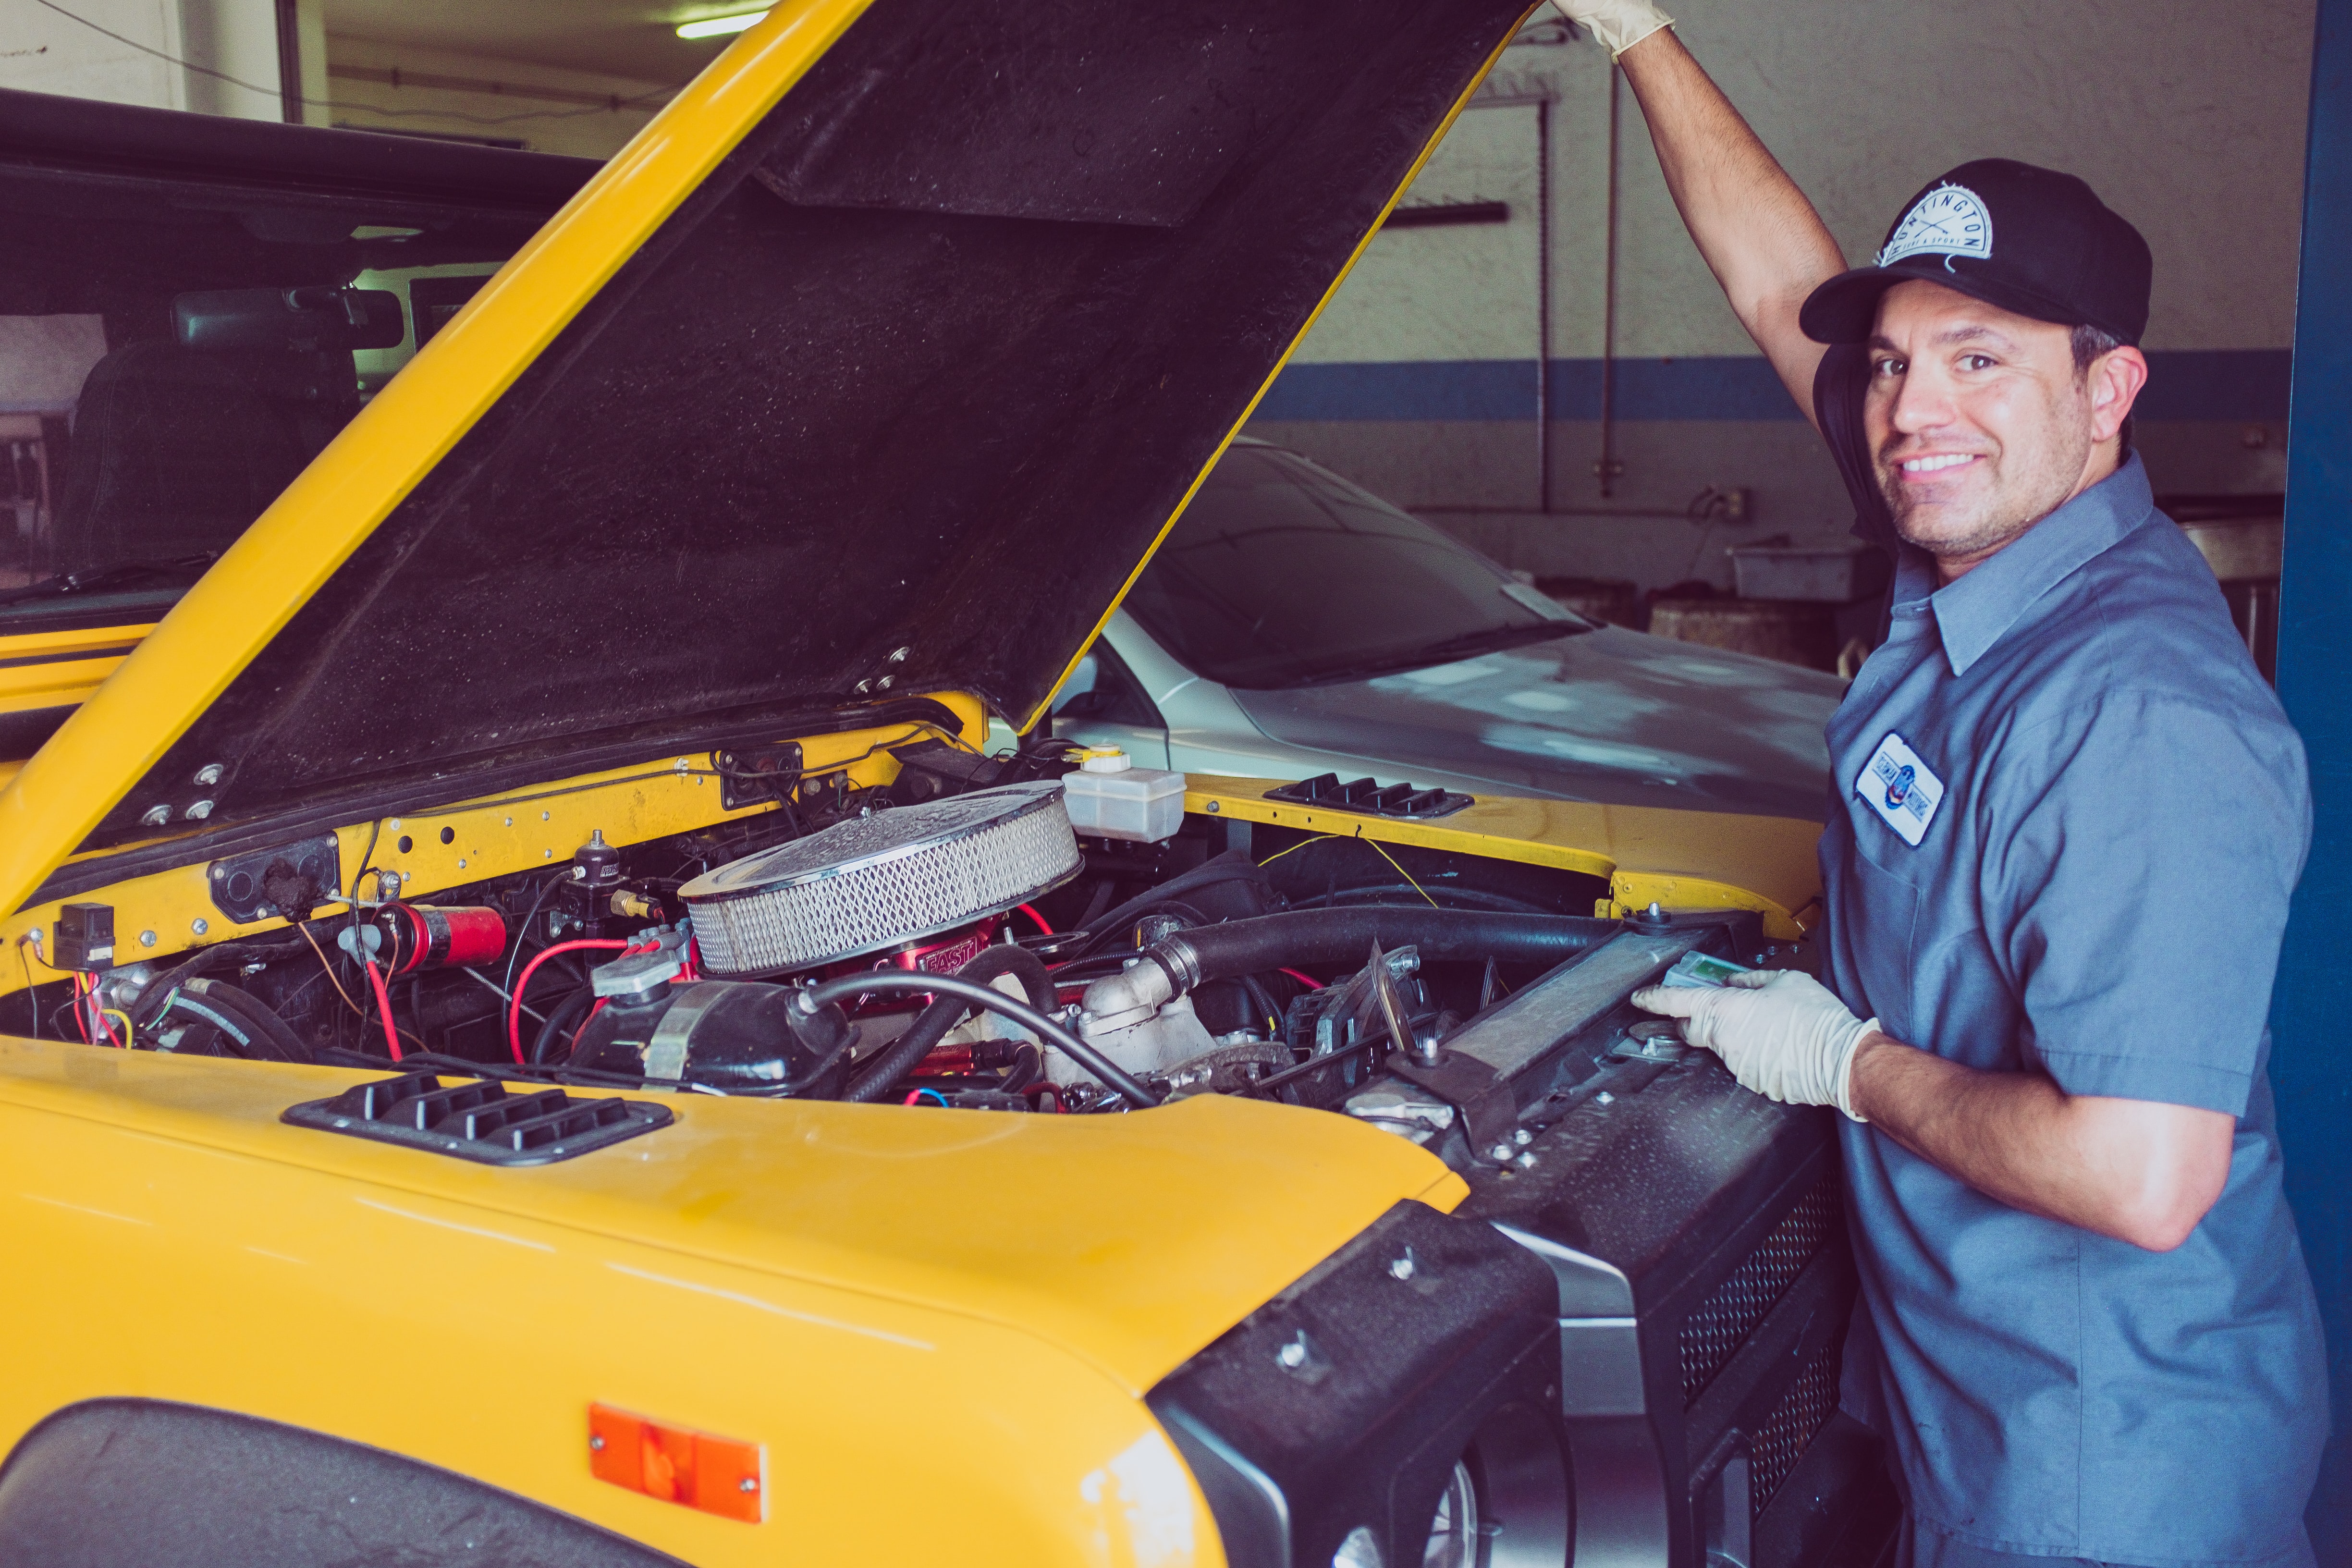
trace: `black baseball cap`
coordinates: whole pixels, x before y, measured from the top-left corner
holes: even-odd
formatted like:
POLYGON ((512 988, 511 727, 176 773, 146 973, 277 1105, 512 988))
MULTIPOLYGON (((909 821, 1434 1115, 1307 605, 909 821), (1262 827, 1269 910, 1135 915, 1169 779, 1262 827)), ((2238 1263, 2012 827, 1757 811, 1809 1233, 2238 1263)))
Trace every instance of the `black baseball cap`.
POLYGON ((1873 331, 1880 299, 1890 288, 1910 279, 1933 281, 2010 311, 2063 326, 2090 325, 2127 344, 2137 344, 2147 326, 2152 275, 2152 253, 2137 229, 2109 208, 2077 177, 2010 160, 1988 159, 1963 163, 1917 193, 1890 230, 1874 265, 1846 272, 1819 286, 1801 306, 1801 327, 1814 341, 1830 343, 1867 342, 1873 331))

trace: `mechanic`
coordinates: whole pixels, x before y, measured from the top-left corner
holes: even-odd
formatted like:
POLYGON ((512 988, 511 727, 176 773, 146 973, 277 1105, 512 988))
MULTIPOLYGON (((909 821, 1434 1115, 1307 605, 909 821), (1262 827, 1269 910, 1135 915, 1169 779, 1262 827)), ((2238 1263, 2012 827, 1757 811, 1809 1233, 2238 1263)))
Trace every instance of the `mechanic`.
POLYGON ((2327 1424, 2317 1307, 2282 1187, 2264 1026, 2283 929, 2311 830, 2304 752, 2236 633, 2210 569, 2154 501, 2130 436, 2153 264, 2145 240, 2076 178, 1998 159, 1961 164, 1912 199, 1872 266, 1849 271, 1817 213, 1646 0, 1560 0, 1564 11, 1612 49, 1647 118, 1672 195, 1737 314, 1830 444, 1862 514, 1856 529, 1896 555, 1889 637, 1861 671, 1828 731, 1834 803, 1822 844, 1827 986, 1798 972, 1755 973, 1738 988, 1638 992, 1759 1094, 1839 1109, 1864 1303, 1850 1334, 1843 1403, 1891 1439, 1908 1512, 1899 1561, 1924 1568, 2067 1560, 2146 1565, 2312 1563, 2302 1520, 2327 1424))

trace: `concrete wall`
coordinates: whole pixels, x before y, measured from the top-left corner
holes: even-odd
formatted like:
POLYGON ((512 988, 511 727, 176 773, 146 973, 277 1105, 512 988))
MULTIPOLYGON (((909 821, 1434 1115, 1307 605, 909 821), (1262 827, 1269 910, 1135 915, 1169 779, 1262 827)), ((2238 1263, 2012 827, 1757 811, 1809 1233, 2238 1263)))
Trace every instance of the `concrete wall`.
MULTIPOLYGON (((1584 40, 1517 45, 1429 163, 1408 203, 1505 202, 1505 224, 1394 229, 1380 235, 1264 405, 1253 432, 1293 446, 1458 531, 1513 566, 1660 584, 1692 575, 1728 584, 1725 544, 1786 532, 1801 543, 1843 538, 1852 512, 1826 456, 1731 315, 1675 215, 1630 92, 1619 110, 1614 456, 1624 467, 1604 499, 1597 475, 1610 180, 1611 76, 1605 52, 1584 40), (1538 113, 1524 99, 1549 99, 1552 259, 1550 505, 1540 507, 1536 431, 1538 113), (1751 491, 1749 521, 1701 526, 1684 517, 1707 486, 1751 491)), ((2220 13, 2189 0, 1958 0, 1856 5, 1850 0, 1685 0, 1679 31, 1819 207, 1849 258, 1866 259, 1909 195, 1946 168, 1976 156, 2012 156, 2079 173, 2147 235, 2157 256, 2149 385, 2137 440, 2160 491, 2231 492, 2280 489, 2313 13, 2311 0, 2261 0, 2220 13)))
POLYGON ((274 121, 283 118, 276 19, 273 0, 74 0, 71 16, 28 3, 11 5, 0 44, 0 87, 127 103, 274 121))
MULTIPOLYGON (((325 0, 297 0, 304 121, 515 142, 541 151, 607 157, 645 124, 673 89, 662 84, 327 33, 325 0), (411 79, 398 85, 380 79, 396 68, 411 79), (418 84, 419 75, 445 85, 418 84)), ((0 32, 0 87, 278 121, 284 116, 274 0, 73 0, 73 17, 25 0, 16 0, 0 32)))
POLYGON ((602 158, 615 153, 649 121, 675 90, 671 86, 526 62, 384 42, 334 32, 325 41, 334 124, 519 142, 535 151, 602 158), (403 79, 397 86, 382 79, 397 68, 403 79), (533 89, 548 89, 551 96, 534 96, 533 89))

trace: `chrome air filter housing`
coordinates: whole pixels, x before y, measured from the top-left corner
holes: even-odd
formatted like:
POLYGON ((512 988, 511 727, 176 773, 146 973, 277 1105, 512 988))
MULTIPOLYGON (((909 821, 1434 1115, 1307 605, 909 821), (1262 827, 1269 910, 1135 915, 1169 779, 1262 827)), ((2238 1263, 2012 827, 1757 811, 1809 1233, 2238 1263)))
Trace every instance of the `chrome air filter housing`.
POLYGON ((705 970, 716 977, 751 977, 806 969, 884 950, 1013 908, 1065 881, 1081 868, 1081 855, 1056 781, 1010 785, 884 811, 842 822, 806 837, 718 867, 682 888, 705 970))

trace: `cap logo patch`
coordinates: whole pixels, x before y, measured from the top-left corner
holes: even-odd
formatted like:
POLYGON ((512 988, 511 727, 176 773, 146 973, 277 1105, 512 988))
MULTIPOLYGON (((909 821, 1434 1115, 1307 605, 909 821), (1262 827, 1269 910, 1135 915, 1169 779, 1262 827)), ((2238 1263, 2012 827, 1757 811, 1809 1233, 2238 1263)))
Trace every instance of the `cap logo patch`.
POLYGON ((1946 183, 1922 196, 1900 221, 1875 261, 1883 268, 1904 258, 1922 253, 1990 259, 1992 253, 1992 223, 1981 198, 1966 187, 1946 183))

